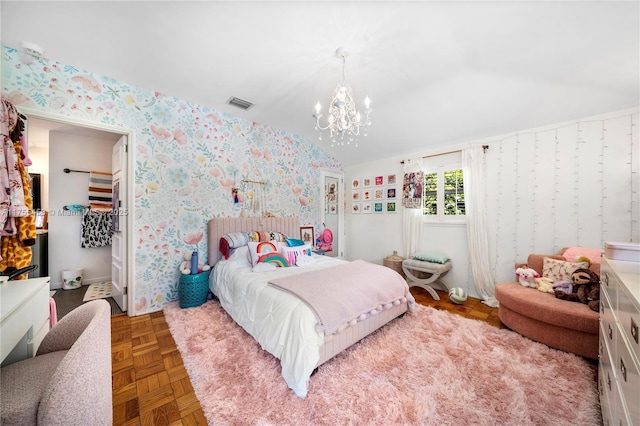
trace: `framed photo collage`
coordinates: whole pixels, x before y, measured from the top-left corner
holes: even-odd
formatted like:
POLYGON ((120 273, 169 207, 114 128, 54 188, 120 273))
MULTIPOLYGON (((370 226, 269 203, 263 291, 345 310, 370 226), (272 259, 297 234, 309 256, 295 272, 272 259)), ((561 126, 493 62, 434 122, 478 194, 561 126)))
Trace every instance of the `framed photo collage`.
POLYGON ((390 175, 379 175, 371 177, 359 178, 352 179, 351 184, 351 214, 369 214, 396 213, 399 204, 398 203, 399 196, 397 186, 397 177, 394 173, 390 175))

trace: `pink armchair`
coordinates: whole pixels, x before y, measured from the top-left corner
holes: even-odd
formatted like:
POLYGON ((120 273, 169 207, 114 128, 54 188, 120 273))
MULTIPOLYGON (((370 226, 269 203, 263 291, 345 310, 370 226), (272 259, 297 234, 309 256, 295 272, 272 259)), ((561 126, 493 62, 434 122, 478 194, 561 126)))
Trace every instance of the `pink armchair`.
MULTIPOLYGON (((541 292, 535 289, 522 286, 515 281, 496 284, 495 295, 499 303, 499 317, 506 326, 522 335, 551 347, 594 360, 598 359, 599 323, 599 313, 593 311, 585 304, 558 299, 552 294, 541 292)), ((561 260, 566 260, 562 255, 550 255, 530 254, 527 260, 527 266, 535 270, 542 276, 543 270, 543 261, 545 257, 561 260)), ((590 269, 600 275, 600 263, 592 263, 590 269)), ((523 264, 516 264, 517 269, 523 264)))
POLYGON ((0 424, 11 425, 112 425, 111 323, 109 302, 101 299, 85 303, 62 318, 44 337, 35 357, 14 363, 1 369, 0 396, 0 424))

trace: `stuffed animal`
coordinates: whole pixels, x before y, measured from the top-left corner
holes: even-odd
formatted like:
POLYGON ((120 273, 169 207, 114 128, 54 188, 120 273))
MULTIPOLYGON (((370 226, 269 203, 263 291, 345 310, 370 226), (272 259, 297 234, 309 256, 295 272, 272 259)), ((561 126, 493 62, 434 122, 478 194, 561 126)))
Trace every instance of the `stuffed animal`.
POLYGON ((572 293, 573 291, 573 286, 571 282, 567 281, 559 281, 553 284, 553 286, 554 290, 563 291, 561 292, 568 293, 572 293))
POLYGON ((534 282, 536 285, 538 290, 542 292, 554 294, 553 287, 553 280, 549 278, 545 277, 541 277, 539 278, 534 278, 534 282))
MULTIPOLYGON (((191 259, 192 253, 190 252, 184 255, 185 260, 180 264, 179 269, 182 274, 189 275, 191 274, 191 259)), ((198 266, 198 273, 210 270, 210 266, 199 261, 198 266)))
POLYGON ((536 288, 536 285, 534 281, 535 278, 539 278, 540 276, 534 269, 526 267, 528 265, 524 265, 521 267, 516 269, 515 273, 518 280, 521 285, 525 287, 529 287, 536 288))
POLYGON ((579 268, 572 273, 571 278, 573 286, 573 292, 567 293, 559 290, 555 290, 555 294, 556 298, 583 303, 588 305, 591 310, 598 312, 599 310, 599 303, 600 283, 598 275, 589 269, 583 268, 579 268))

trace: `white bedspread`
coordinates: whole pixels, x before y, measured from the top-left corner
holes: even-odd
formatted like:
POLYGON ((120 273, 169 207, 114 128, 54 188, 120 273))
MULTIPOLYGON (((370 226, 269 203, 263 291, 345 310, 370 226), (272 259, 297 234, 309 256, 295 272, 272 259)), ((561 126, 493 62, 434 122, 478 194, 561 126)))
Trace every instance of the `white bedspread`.
POLYGON ((323 333, 316 331, 316 316, 308 306, 294 296, 268 285, 268 281, 280 277, 320 269, 345 263, 345 261, 326 256, 313 255, 313 262, 303 268, 296 267, 280 268, 274 271, 257 273, 252 271, 252 267, 246 263, 223 261, 217 263, 210 277, 209 287, 219 300, 222 306, 238 324, 244 328, 265 350, 280 359, 283 378, 298 397, 306 397, 309 379, 319 360, 319 348, 324 342, 323 333))

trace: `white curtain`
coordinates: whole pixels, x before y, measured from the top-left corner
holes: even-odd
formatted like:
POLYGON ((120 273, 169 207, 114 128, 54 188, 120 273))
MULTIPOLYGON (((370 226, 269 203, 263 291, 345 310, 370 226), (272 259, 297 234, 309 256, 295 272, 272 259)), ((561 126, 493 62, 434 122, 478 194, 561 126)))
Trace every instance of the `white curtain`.
MULTIPOLYGON (((421 238, 422 226, 422 207, 418 208, 403 208, 403 222, 404 256, 406 258, 410 258, 417 250, 418 245, 421 238)), ((422 172, 422 158, 404 160, 404 173, 418 172, 422 172)))
POLYGON ((472 275, 477 292, 485 304, 492 307, 498 307, 498 302, 495 297, 495 281, 490 266, 484 202, 484 180, 483 159, 484 151, 481 145, 462 150, 462 155, 465 201, 467 225, 467 235, 469 250, 469 256, 472 275))

